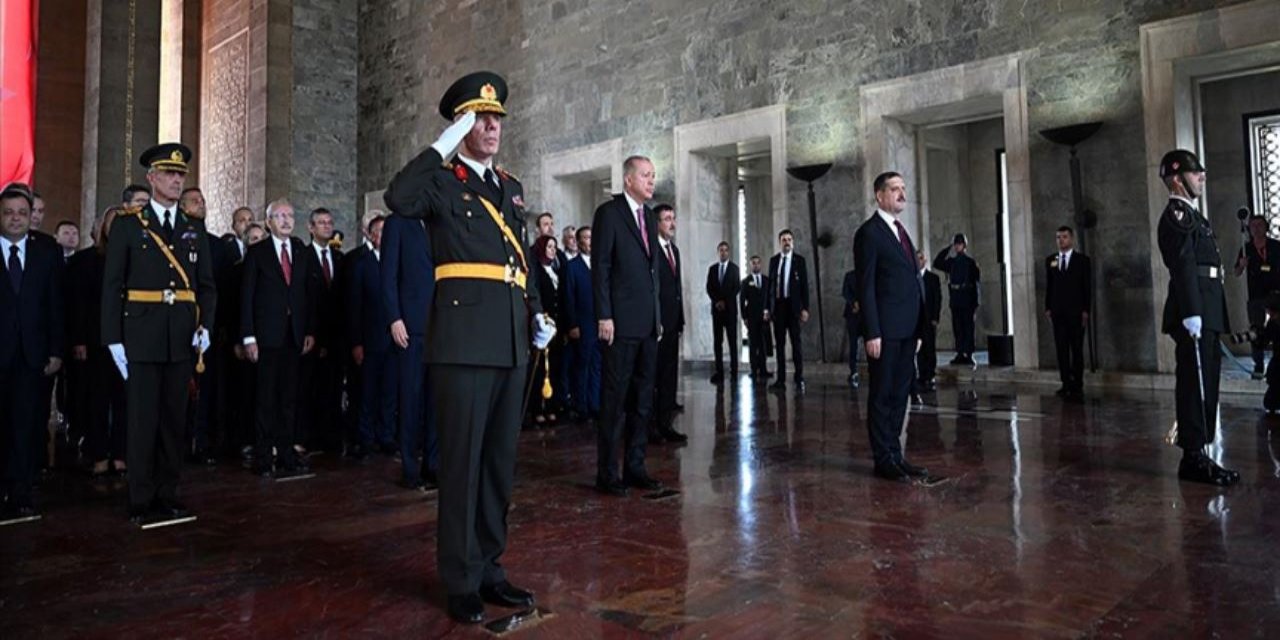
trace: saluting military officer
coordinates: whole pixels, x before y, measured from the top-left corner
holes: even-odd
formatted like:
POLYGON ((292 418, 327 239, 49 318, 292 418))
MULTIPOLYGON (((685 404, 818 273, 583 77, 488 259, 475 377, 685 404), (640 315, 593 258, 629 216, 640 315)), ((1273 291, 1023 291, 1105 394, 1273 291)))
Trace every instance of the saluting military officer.
POLYGON ((535 349, 544 349, 554 335, 554 325, 543 315, 528 257, 523 249, 526 220, 521 183, 492 162, 499 149, 508 90, 504 79, 491 72, 477 72, 459 79, 443 95, 438 109, 444 118, 454 121, 433 145, 411 161, 391 180, 384 201, 394 213, 426 220, 435 266, 436 289, 426 353, 439 432, 438 572, 448 594, 448 613, 459 622, 476 623, 483 619, 483 602, 510 607, 532 606, 533 594, 510 584, 498 560, 506 547, 506 517, 512 482, 531 338, 535 349))
POLYGON ((1176 393, 1177 445, 1184 450, 1179 469, 1179 479, 1228 487, 1239 481, 1239 473, 1221 467, 1204 453, 1203 448, 1214 441, 1218 408, 1220 360, 1219 335, 1230 330, 1223 288, 1223 274, 1220 255, 1211 225, 1198 210, 1195 201, 1203 192, 1205 169, 1194 154, 1185 150, 1173 150, 1164 155, 1158 173, 1170 192, 1170 197, 1158 224, 1158 246, 1170 276, 1168 292, 1163 312, 1163 331, 1172 337, 1176 346, 1176 393))
POLYGON ((193 358, 208 346, 208 330, 215 313, 216 292, 204 220, 182 210, 178 203, 192 154, 189 148, 176 142, 151 147, 140 156, 153 194, 148 205, 119 214, 111 227, 102 293, 102 338, 127 384, 129 516, 134 522, 180 518, 190 515, 177 498, 177 485, 183 457, 183 436, 193 358))

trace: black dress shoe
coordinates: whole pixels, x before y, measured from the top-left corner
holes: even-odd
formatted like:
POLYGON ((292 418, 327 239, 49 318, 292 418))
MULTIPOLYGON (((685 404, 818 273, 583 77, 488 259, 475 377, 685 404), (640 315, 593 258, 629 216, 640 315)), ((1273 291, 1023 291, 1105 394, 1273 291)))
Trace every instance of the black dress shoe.
POLYGON ((498 606, 513 608, 525 608, 532 607, 534 603, 534 595, 528 591, 517 587, 506 581, 503 581, 492 585, 481 587, 479 594, 484 602, 498 606))
POLYGON ((924 402, 922 397, 919 393, 913 392, 911 395, 911 404, 918 406, 923 406, 924 402))
POLYGON ((422 473, 422 486, 424 491, 430 491, 438 489, 439 484, 438 479, 437 472, 424 469, 422 473))
POLYGON ((255 462, 252 468, 252 474, 262 477, 270 477, 273 472, 273 468, 270 462, 263 463, 259 462, 255 462))
POLYGON ((794 381, 794 385, 797 391, 804 391, 806 387, 805 379, 799 379, 794 381))
MULTIPOLYGON (((677 402, 672 409, 676 412, 682 412, 685 410, 685 406, 677 402)), ((595 415, 593 411, 593 420, 595 415)))
POLYGON ((182 503, 175 499, 161 499, 157 498, 152 505, 151 512, 156 515, 166 518, 183 518, 190 515, 190 511, 182 503))
POLYGON ((473 593, 462 595, 448 595, 448 615, 455 621, 466 624, 477 624, 483 621, 484 615, 483 602, 479 594, 473 593))
POLYGON ((607 481, 605 482, 597 481, 595 485, 595 490, 600 493, 611 496, 618 497, 626 497, 629 493, 626 485, 619 481, 607 481))
POLYGON ((848 378, 848 382, 849 386, 853 389, 858 389, 860 385, 860 379, 858 374, 851 374, 848 378))
POLYGON ((873 476, 883 479, 903 483, 908 483, 912 480, 909 475, 894 463, 890 463, 883 465, 876 465, 873 472, 873 476))
POLYGON ((1209 462, 1216 474, 1225 480, 1224 486, 1230 486, 1239 482, 1240 478, 1240 474, 1236 471, 1223 468, 1214 461, 1211 458, 1209 462))
POLYGON ((898 468, 909 476, 914 477, 928 477, 928 471, 926 468, 913 465, 904 459, 897 462, 898 468))
POLYGON ((7 502, 0 511, 0 520, 15 520, 33 518, 40 515, 31 503, 21 503, 7 502))
POLYGON ((1184 454, 1179 466, 1178 476, 1181 480, 1226 487, 1234 483, 1228 475, 1210 459, 1202 453, 1184 454))
POLYGON ((397 482, 397 485, 401 488, 413 491, 424 491, 424 483, 420 480, 409 479, 401 477, 397 482))
POLYGON ((687 443, 688 439, 687 435, 681 433, 672 428, 668 428, 660 431, 661 438, 668 442, 675 443, 687 443))
POLYGON ((656 491, 663 487, 662 483, 646 475, 625 476, 623 481, 626 486, 646 491, 656 491))
POLYGON ((355 444, 348 448, 346 456, 355 460, 364 460, 369 456, 367 448, 361 444, 355 444))
POLYGON ((151 515, 151 510, 149 506, 143 506, 131 505, 128 510, 128 517, 131 523, 136 524, 140 524, 151 515))
POLYGON ((780 379, 769 386, 770 388, 776 390, 785 390, 785 383, 780 379))
POLYGON ((717 385, 721 384, 723 381, 723 375, 720 373, 716 373, 711 376, 710 381, 712 384, 717 385))

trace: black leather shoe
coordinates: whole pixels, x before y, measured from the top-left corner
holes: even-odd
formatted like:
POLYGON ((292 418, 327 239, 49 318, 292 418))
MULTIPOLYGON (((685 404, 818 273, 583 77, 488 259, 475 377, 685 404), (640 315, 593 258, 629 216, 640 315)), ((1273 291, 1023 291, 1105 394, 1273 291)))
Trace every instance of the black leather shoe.
POLYGON ((1206 456, 1201 453, 1185 454, 1179 466, 1178 476, 1181 480, 1226 487, 1232 484, 1230 477, 1224 473, 1219 472, 1219 468, 1206 456))
POLYGON ((436 472, 424 469, 422 473, 422 486, 424 491, 430 491, 438 489, 439 484, 438 481, 438 477, 436 472))
POLYGON ((1064 397, 1070 393, 1070 390, 1066 386, 1061 387, 1055 391, 1055 395, 1059 397, 1064 397))
POLYGON ((780 379, 769 386, 774 390, 785 390, 785 383, 780 379))
POLYGON ((797 391, 804 391, 806 387, 805 379, 794 380, 794 385, 797 391))
POLYGON ((365 460, 369 455, 368 450, 363 444, 355 444, 348 448, 347 452, 347 456, 355 460, 365 460))
POLYGON ((710 381, 712 384, 717 385, 721 384, 723 381, 723 375, 719 373, 716 373, 711 376, 710 381))
POLYGON ((479 594, 473 593, 462 595, 448 595, 448 615, 455 621, 466 624, 477 624, 483 621, 484 615, 483 602, 479 594))
POLYGON ((896 463, 899 469, 909 476, 919 478, 928 476, 928 470, 923 467, 916 466, 903 459, 896 463))
POLYGON ((493 585, 481 587, 479 594, 484 602, 498 606, 513 608, 525 608, 532 607, 534 603, 534 597, 532 593, 517 587, 506 581, 502 581, 493 585))
POLYGON ((161 499, 157 498, 153 503, 151 511, 155 514, 165 518, 183 518, 190 515, 190 511, 180 502, 175 499, 161 499))
POLYGON ((1215 474, 1222 478, 1225 482, 1224 486, 1230 486, 1239 482, 1240 478, 1240 474, 1236 471, 1223 468, 1215 462, 1211 458, 1209 462, 1215 474))
POLYGON ((677 402, 674 406, 673 410, 676 412, 683 412, 685 409, 684 405, 677 402))
POLYGON ((672 428, 668 428, 661 431, 660 434, 661 438, 668 442, 675 443, 687 443, 688 439, 687 435, 681 433, 672 428))
POLYGON ((255 463, 252 468, 253 473, 261 477, 271 477, 273 470, 272 466, 269 462, 265 464, 259 463, 255 463))
POLYGON ((595 490, 600 493, 611 496, 618 497, 626 497, 629 493, 626 485, 619 481, 612 481, 604 482, 598 481, 595 485, 595 490))
POLYGON ((848 382, 849 386, 853 389, 858 389, 860 385, 860 379, 858 374, 853 374, 848 377, 848 382))
POLYGON ((873 476, 883 479, 903 483, 909 483, 911 479, 909 475, 894 463, 890 463, 885 465, 876 465, 873 472, 873 476))
POLYGON ((150 508, 147 506, 143 506, 131 505, 128 510, 129 521, 134 524, 140 524, 150 516, 150 508))
POLYGON ((646 475, 626 476, 623 481, 626 486, 646 491, 655 491, 661 489, 663 485, 658 481, 646 475))
POLYGON ((397 482, 397 484, 400 488, 413 491, 424 491, 424 483, 420 480, 412 480, 405 478, 400 478, 397 482))

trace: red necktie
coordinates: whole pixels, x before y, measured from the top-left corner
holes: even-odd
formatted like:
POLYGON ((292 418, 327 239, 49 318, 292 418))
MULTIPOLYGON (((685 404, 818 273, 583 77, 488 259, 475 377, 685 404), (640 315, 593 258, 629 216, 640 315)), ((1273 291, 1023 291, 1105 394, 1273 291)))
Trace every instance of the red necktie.
POLYGON ((642 237, 643 246, 647 255, 650 255, 650 248, 647 235, 647 227, 645 218, 643 205, 636 210, 638 226, 642 237))
POLYGON ((666 244, 666 251, 667 259, 669 263, 672 273, 675 274, 677 273, 676 263, 672 251, 671 244, 666 244))
POLYGON ((324 249, 322 253, 322 261, 323 273, 326 285, 330 285, 332 278, 332 274, 329 259, 329 253, 328 249, 324 249))
POLYGON ((895 220, 894 223, 897 229, 897 233, 900 244, 909 261, 914 263, 914 258, 911 243, 908 235, 904 227, 899 220, 895 220))
POLYGON ((287 240, 286 243, 281 246, 281 266, 286 284, 287 285, 291 285, 292 268, 289 254, 287 240))

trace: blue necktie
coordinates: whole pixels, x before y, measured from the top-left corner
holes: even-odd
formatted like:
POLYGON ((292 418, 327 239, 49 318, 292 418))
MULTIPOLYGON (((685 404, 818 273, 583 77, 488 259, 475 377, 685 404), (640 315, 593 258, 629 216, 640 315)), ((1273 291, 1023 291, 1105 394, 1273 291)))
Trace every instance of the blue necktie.
POLYGON ((22 269, 22 264, 18 254, 20 248, 15 244, 11 244, 10 249, 7 266, 9 274, 10 283, 15 294, 20 293, 23 276, 22 269))

